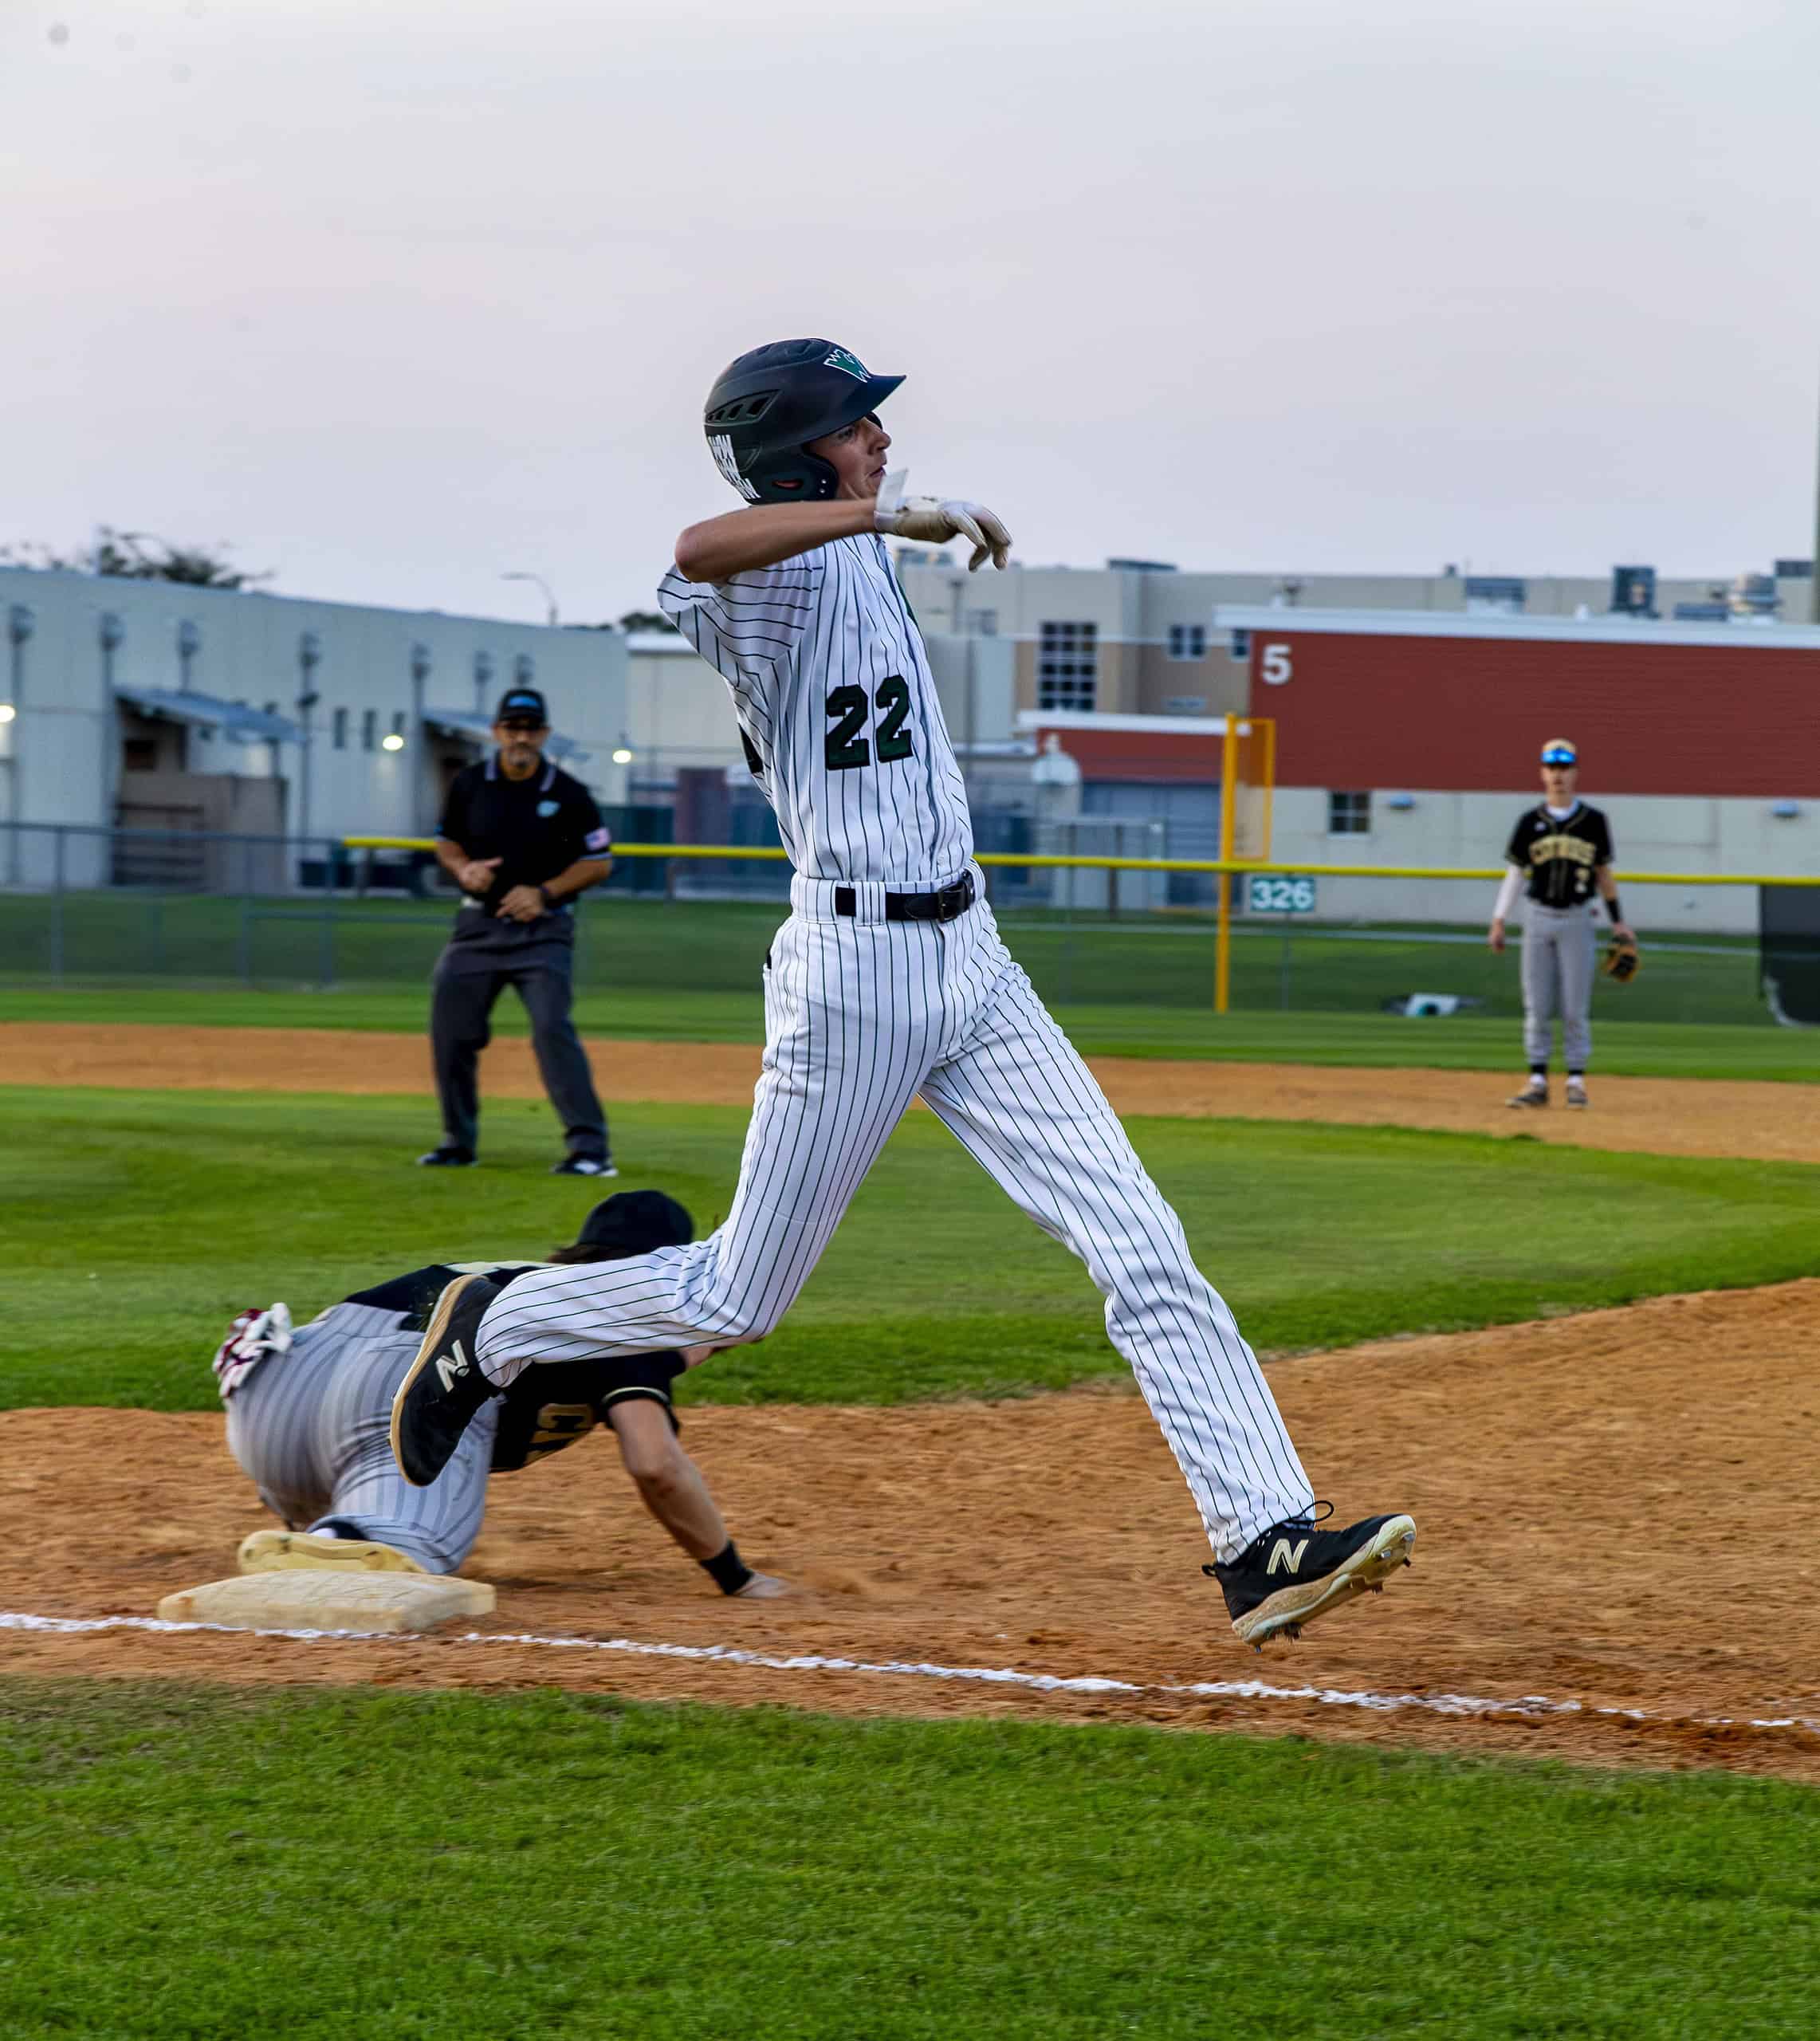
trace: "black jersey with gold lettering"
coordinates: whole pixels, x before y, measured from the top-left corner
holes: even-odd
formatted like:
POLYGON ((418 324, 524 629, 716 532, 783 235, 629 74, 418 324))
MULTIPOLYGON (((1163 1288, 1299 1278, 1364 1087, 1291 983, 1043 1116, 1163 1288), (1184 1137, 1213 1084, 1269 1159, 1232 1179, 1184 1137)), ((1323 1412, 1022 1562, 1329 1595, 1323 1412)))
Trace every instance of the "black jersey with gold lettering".
POLYGON ((1589 902, 1595 889, 1595 867, 1612 862, 1614 853, 1610 828, 1602 811, 1578 801, 1566 818, 1557 818, 1543 804, 1527 812, 1518 821, 1506 850, 1507 860, 1526 873, 1525 891, 1527 899, 1551 909, 1568 909, 1589 902))

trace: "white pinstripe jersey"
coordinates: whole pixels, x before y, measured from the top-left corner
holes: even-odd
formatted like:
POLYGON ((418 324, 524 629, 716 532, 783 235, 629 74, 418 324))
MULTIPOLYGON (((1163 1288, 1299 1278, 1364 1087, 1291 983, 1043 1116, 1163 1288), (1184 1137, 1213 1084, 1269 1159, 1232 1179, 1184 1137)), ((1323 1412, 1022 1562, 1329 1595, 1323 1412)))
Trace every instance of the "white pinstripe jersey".
POLYGON ((741 572, 724 584, 693 583, 673 569, 658 589, 662 611, 729 682, 750 768, 776 816, 783 842, 797 871, 816 879, 881 882, 910 891, 941 887, 960 875, 973 851, 964 783, 949 738, 919 631, 898 585, 882 538, 871 534, 839 539, 768 568, 741 572))

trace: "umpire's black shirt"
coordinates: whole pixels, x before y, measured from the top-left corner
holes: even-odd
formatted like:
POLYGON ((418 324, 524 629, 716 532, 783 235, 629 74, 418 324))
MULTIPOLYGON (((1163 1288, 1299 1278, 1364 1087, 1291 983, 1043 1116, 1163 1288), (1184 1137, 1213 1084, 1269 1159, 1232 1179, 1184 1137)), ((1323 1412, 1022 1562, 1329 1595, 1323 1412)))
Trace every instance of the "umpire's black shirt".
POLYGON ((438 835, 459 845, 470 859, 501 859, 483 904, 491 910, 515 885, 542 885, 584 857, 607 858, 612 843, 594 799, 584 785, 546 759, 533 775, 517 781, 505 776, 497 753, 459 773, 451 785, 438 826, 438 835))

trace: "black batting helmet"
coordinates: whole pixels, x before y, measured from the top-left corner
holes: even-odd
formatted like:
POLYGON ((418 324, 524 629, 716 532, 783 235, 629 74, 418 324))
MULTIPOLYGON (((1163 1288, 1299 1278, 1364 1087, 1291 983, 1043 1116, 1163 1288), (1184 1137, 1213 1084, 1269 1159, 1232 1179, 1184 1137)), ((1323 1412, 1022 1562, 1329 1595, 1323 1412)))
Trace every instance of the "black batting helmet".
POLYGON ((718 376, 706 400, 704 423, 710 450, 724 478, 752 502, 809 501, 833 497, 839 479, 831 464, 804 451, 806 443, 851 424, 871 413, 904 379, 900 376, 874 376, 851 351, 825 339, 797 339, 769 344, 737 357, 718 376))

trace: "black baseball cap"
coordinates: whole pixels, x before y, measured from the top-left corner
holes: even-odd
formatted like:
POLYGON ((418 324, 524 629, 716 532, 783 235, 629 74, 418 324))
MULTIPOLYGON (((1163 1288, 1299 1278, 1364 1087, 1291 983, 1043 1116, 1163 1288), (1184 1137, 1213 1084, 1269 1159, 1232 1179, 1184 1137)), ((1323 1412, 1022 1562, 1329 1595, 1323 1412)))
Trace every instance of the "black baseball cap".
POLYGON ((515 721, 534 721, 539 727, 548 726, 547 703, 542 692, 533 687, 514 685, 501 697, 493 720, 496 724, 515 721))
POLYGON ((646 1253, 659 1248, 686 1245, 694 1238, 694 1221, 689 1212, 674 1200, 655 1190, 618 1194, 596 1205, 585 1219, 576 1245, 609 1248, 627 1256, 646 1253))

